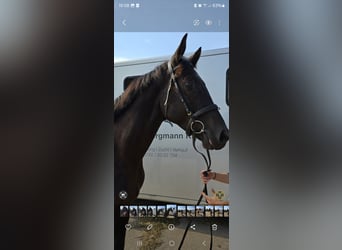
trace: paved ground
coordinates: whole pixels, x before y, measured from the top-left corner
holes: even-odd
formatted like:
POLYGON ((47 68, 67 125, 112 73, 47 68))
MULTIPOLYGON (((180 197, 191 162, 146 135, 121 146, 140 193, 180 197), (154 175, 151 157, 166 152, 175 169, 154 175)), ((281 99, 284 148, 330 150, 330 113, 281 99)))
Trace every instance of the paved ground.
MULTIPOLYGON (((155 249, 166 250, 177 250, 188 221, 187 219, 165 219, 153 218, 151 219, 130 219, 129 223, 132 225, 131 229, 127 231, 126 238, 126 245, 125 250, 133 250, 137 249, 142 250, 151 250, 155 249), (168 225, 172 223, 176 226, 173 230, 168 230, 168 225), (147 231, 147 227, 152 224, 153 225, 151 229, 147 231)), ((193 220, 192 225, 195 224, 194 229, 189 229, 187 236, 182 249, 189 250, 205 250, 209 249, 210 239, 210 225, 208 219, 199 219, 197 218, 193 220)), ((217 225, 217 230, 213 232, 213 249, 229 249, 229 236, 228 219, 220 218, 212 218, 211 223, 217 225)))

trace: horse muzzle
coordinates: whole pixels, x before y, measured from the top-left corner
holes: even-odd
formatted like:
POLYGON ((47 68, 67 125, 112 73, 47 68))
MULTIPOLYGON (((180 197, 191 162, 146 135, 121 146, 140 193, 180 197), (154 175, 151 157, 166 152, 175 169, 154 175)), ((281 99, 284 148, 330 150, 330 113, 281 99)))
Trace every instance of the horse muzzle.
POLYGON ((229 130, 227 129, 223 129, 216 135, 218 136, 213 136, 211 132, 210 134, 210 131, 205 130, 204 133, 196 135, 193 136, 195 136, 200 140, 202 141, 202 144, 204 148, 211 150, 219 150, 223 148, 226 144, 229 139, 229 130))

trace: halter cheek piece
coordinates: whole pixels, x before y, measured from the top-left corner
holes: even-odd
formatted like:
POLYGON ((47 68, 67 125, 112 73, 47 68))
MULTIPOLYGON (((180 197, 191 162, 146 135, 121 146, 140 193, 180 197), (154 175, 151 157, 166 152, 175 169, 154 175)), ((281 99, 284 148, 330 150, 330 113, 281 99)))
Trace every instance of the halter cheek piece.
POLYGON ((183 104, 186 111, 186 113, 189 119, 186 129, 187 136, 188 135, 197 134, 201 134, 205 132, 205 128, 204 123, 200 120, 197 118, 204 114, 213 110, 218 110, 218 106, 215 104, 210 104, 200 109, 194 113, 191 111, 183 96, 178 84, 176 80, 175 73, 174 74, 176 68, 172 68, 171 62, 169 60, 168 65, 168 70, 171 76, 169 86, 168 86, 166 98, 164 103, 165 111, 165 117, 167 120, 167 108, 170 90, 171 90, 172 84, 174 84, 178 96, 183 104), (196 129, 197 125, 200 128, 196 129))

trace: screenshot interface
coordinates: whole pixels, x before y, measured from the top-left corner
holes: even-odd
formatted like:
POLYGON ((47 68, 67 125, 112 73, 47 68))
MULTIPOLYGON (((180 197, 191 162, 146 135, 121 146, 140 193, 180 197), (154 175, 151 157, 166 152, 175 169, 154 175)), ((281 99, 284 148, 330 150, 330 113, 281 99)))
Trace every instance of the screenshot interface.
POLYGON ((114 9, 114 159, 115 249, 229 249, 229 94, 228 79, 229 57, 229 0, 212 1, 114 0, 114 9), (207 195, 199 202, 204 186, 207 182, 207 195), (168 118, 158 122, 157 112, 168 118))

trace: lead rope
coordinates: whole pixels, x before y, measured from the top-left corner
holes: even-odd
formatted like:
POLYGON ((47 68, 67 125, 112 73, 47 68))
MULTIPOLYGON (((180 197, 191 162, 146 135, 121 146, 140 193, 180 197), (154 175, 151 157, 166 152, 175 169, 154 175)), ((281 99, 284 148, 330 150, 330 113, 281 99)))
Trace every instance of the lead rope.
MULTIPOLYGON (((206 149, 207 155, 207 157, 201 152, 197 149, 195 142, 196 138, 193 134, 192 136, 193 148, 194 148, 196 152, 200 154, 203 158, 207 166, 207 172, 211 171, 211 160, 210 153, 208 149, 206 149)), ((190 219, 187 225, 181 241, 179 246, 178 250, 181 250, 181 248, 183 244, 189 228, 192 222, 192 219, 190 219)), ((208 249, 212 250, 212 243, 213 239, 212 228, 210 224, 210 248, 208 249)), ((204 184, 203 191, 206 195, 208 195, 207 186, 207 184, 204 184)), ((196 204, 196 206, 199 205, 202 200, 203 196, 202 194, 201 194, 196 204)), ((202 134, 205 135, 205 133, 202 134)))

